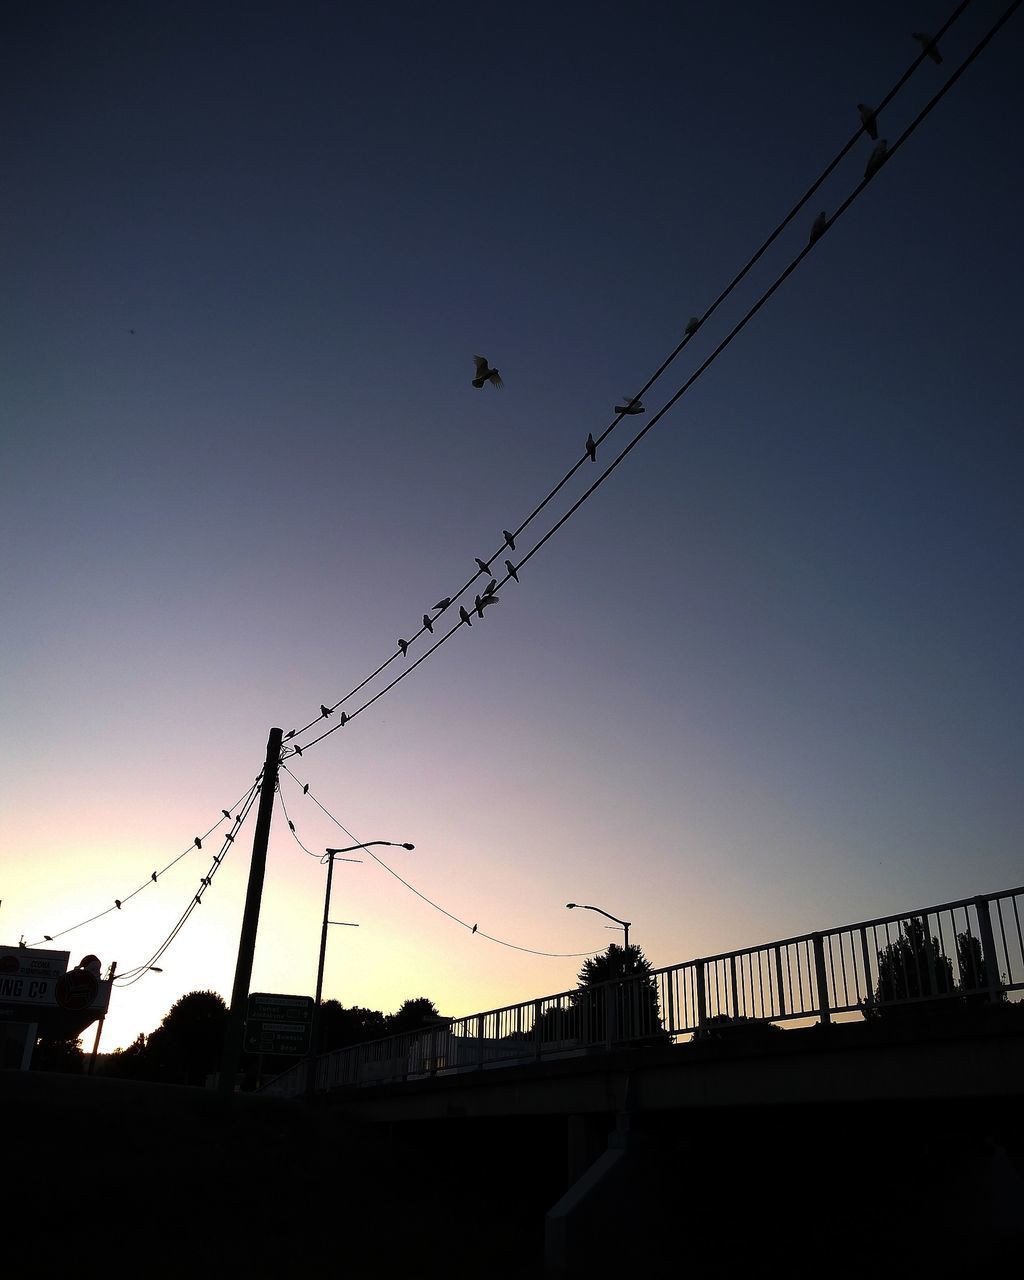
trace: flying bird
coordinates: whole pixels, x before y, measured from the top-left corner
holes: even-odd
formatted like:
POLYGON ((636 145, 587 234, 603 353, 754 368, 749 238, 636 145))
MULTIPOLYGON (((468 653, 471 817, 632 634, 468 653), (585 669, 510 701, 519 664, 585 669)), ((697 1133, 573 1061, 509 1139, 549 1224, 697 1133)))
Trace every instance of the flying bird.
POLYGON ((482 388, 485 382, 489 382, 496 388, 501 388, 504 384, 497 369, 489 367, 487 358, 477 355, 474 359, 476 370, 476 375, 472 380, 472 385, 478 389, 482 388))
POLYGON ((642 404, 640 397, 636 397, 624 396, 624 405, 615 405, 615 411, 617 414, 630 415, 638 415, 645 413, 645 408, 642 404))
POLYGON ((432 622, 428 614, 423 614, 422 621, 423 627, 432 634, 433 630, 432 622))
POLYGON ((474 557, 479 569, 479 572, 489 575, 491 574, 491 570, 490 563, 478 557, 474 557))
POLYGON ((864 175, 865 179, 873 177, 884 163, 888 156, 886 139, 880 139, 872 151, 867 163, 864 175))
POLYGON ((324 703, 320 705, 321 716, 324 718, 330 717, 331 711, 324 703))
POLYGON ((503 530, 503 534, 506 546, 513 551, 515 550, 515 542, 513 534, 507 530, 503 530))
POLYGON ((828 226, 828 219, 826 211, 821 211, 815 218, 811 227, 809 239, 809 244, 814 244, 824 233, 828 226))
POLYGON ((872 140, 878 140, 876 113, 875 110, 866 104, 862 103, 857 103, 857 109, 864 129, 872 140))
POLYGON ((469 626, 472 625, 470 617, 464 606, 460 606, 459 610, 461 621, 469 626))
POLYGON ((121 900, 115 898, 114 902, 117 909, 120 910, 122 906, 121 900))
POLYGON ((931 59, 937 65, 943 63, 943 58, 937 47, 935 39, 926 33, 922 32, 913 32, 912 37, 921 44, 923 50, 931 59))
POLYGON ((510 577, 511 577, 517 582, 519 581, 516 566, 509 560, 505 560, 505 567, 510 577))
POLYGON ((593 438, 592 433, 588 433, 588 435, 585 446, 586 452, 592 462, 596 462, 596 443, 593 438))
POLYGON ((474 923, 472 927, 471 933, 474 934, 476 933, 478 928, 478 924, 474 923))
POLYGON ((397 644, 404 657, 407 653, 407 651, 409 642, 402 638, 398 638, 397 644))
POLYGON ((685 327, 684 333, 688 337, 694 336, 701 324, 701 318, 695 316, 690 319, 685 327))
POLYGON ((450 605, 452 599, 445 597, 433 606, 436 610, 442 611, 450 605))
POLYGON ((202 850, 202 842, 200 836, 194 836, 194 846, 198 849, 202 850))

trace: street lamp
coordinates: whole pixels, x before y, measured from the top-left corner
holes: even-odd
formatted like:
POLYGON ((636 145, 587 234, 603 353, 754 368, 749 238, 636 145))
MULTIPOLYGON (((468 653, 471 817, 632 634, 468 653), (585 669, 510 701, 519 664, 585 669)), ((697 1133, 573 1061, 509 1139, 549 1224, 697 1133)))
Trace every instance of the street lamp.
MULTIPOLYGON (((307 1091, 312 1093, 314 1086, 314 1075, 312 1069, 312 1061, 318 1051, 318 1024, 323 982, 328 927, 330 923, 329 914, 334 859, 350 862, 358 862, 362 860, 338 857, 343 854, 374 846, 388 846, 401 847, 411 851, 416 846, 407 842, 396 842, 385 840, 377 840, 357 844, 343 848, 326 848, 323 860, 328 866, 315 998, 311 1021, 310 1036, 309 1065, 307 1069, 307 1091)), ((339 924, 346 922, 333 922, 339 924)))
POLYGON ((624 932, 624 949, 628 949, 629 943, 629 929, 631 926, 631 922, 624 921, 597 907, 584 904, 566 903, 566 909, 575 909, 577 908, 590 910, 603 915, 622 927, 624 932))

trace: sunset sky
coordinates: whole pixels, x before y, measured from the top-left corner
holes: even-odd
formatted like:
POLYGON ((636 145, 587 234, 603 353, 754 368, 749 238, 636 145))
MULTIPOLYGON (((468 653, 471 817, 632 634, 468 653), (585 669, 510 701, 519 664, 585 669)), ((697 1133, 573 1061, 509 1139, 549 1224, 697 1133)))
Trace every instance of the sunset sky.
MULTIPOLYGON (((3 779, 0 944, 53 936, 125 897, 236 804, 262 765, 269 728, 302 726, 364 678, 514 530, 660 363, 856 128, 858 102, 877 103, 920 51, 909 32, 941 27, 953 3, 475 5, 205 3, 8 4, 0 21, 2 152, 0 351, 3 779), (504 389, 471 387, 476 352, 500 368, 504 389)), ((371 708, 288 766, 359 840, 413 841, 416 851, 379 850, 402 876, 461 920, 518 946, 563 954, 603 948, 617 936, 566 901, 593 903, 623 918, 655 966, 1024 882, 1020 321, 1024 18, 1016 15, 751 324, 488 609, 371 708)), ((331 932, 324 995, 388 1011, 421 994, 453 1016, 572 987, 581 958, 533 956, 472 935, 370 862, 336 867, 331 932)), ((103 1048, 128 1044, 190 989, 230 993, 255 813, 156 974, 114 993, 103 1048)), ((313 994, 325 874, 276 810, 252 990, 313 994)), ((212 838, 130 902, 53 943, 129 971, 155 951, 207 874, 212 838)), ((834 209, 860 180, 873 143, 865 138, 644 399, 651 416, 806 242, 816 212, 834 209)), ((976 0, 880 119, 892 143, 1006 6, 976 0)), ((647 419, 626 419, 516 543, 528 551, 647 419)), ((285 774, 282 794, 301 841, 312 851, 350 842, 285 774)))

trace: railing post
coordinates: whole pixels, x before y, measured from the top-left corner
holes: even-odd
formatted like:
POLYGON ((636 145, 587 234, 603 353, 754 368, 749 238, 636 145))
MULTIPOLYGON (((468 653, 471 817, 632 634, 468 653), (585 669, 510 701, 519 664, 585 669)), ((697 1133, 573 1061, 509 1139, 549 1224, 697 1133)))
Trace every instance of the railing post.
POLYGON ((730 979, 732 1002, 732 1019, 739 1017, 739 999, 737 975, 736 956, 732 955, 730 958, 730 979))
POLYGON ((479 1068, 483 1067, 485 1059, 484 1030, 484 1014, 479 1014, 476 1019, 477 1025, 478 1051, 477 1056, 478 1060, 477 1064, 479 1068))
POLYGON ((784 1017, 787 1013, 781 951, 781 946, 775 946, 775 963, 776 981, 778 996, 778 1017, 784 1017))
POLYGON ((823 934, 815 933, 812 937, 818 1001, 820 1020, 823 1025, 828 1025, 831 1021, 831 1015, 828 988, 827 971, 825 962, 823 934))
POLYGON ((671 1037, 675 1031, 675 1007, 674 982, 676 971, 677 970, 673 969, 668 971, 666 975, 667 993, 667 1018, 668 1026, 665 1028, 671 1037))
POLYGON ((993 1003, 999 1003, 1001 995, 1001 985, 999 979, 999 970, 988 899, 984 898, 976 898, 975 905, 977 910, 982 956, 987 980, 988 1000, 993 1003))
POLYGON ((542 1054, 542 1001, 538 999, 533 1002, 534 1014, 533 1034, 534 1036, 534 1056, 536 1061, 540 1061, 542 1054))
POLYGON ((703 960, 696 960, 695 965, 695 971, 697 1027, 698 1035, 703 1028, 707 1020, 706 986, 705 979, 705 966, 703 960))

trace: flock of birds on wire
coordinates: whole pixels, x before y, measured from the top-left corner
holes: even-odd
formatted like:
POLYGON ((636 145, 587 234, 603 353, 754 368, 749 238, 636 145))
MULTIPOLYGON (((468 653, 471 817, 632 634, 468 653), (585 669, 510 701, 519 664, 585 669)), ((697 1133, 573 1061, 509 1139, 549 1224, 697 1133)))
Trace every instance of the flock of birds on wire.
MULTIPOLYGON (((888 158, 888 140, 878 137, 877 111, 865 103, 858 103, 857 108, 864 131, 875 144, 869 156, 864 173, 864 180, 872 178, 888 158)), ((482 593, 475 595, 473 610, 459 606, 460 621, 472 627, 472 615, 482 619, 487 608, 500 602, 497 592, 498 582, 492 575, 491 563, 475 556, 479 574, 490 578, 482 593)), ((474 355, 475 376, 470 380, 473 388, 482 389, 486 383, 498 390, 505 385, 497 367, 492 367, 486 356, 474 355)), ((933 37, 923 32, 913 32, 913 36, 933 63, 941 64, 944 60, 933 37)), ((615 414, 621 416, 636 416, 647 412, 639 396, 624 396, 622 404, 615 405, 615 414)), ((452 603, 451 597, 444 597, 433 606, 434 617, 427 613, 422 614, 422 627, 433 635, 433 624, 452 603)), ((808 242, 813 245, 827 230, 829 223, 828 212, 823 210, 813 219, 808 242)), ((586 454, 592 462, 596 462, 597 445, 592 433, 588 433, 585 445, 586 454)), ((691 317, 684 329, 685 336, 692 337, 702 324, 701 317, 691 317)), ((505 559, 504 565, 509 578, 519 582, 517 567, 510 559, 505 559)), ((505 545, 511 551, 515 550, 515 537, 507 530, 503 530, 505 545)), ((410 641, 399 637, 397 644, 399 651, 406 657, 410 641)), ((321 717, 327 719, 332 713, 332 709, 321 703, 321 717)), ((350 717, 342 711, 339 722, 344 725, 350 717)), ((293 737, 295 731, 290 731, 285 740, 293 737)), ((301 749, 294 743, 295 750, 301 755, 301 749)))

